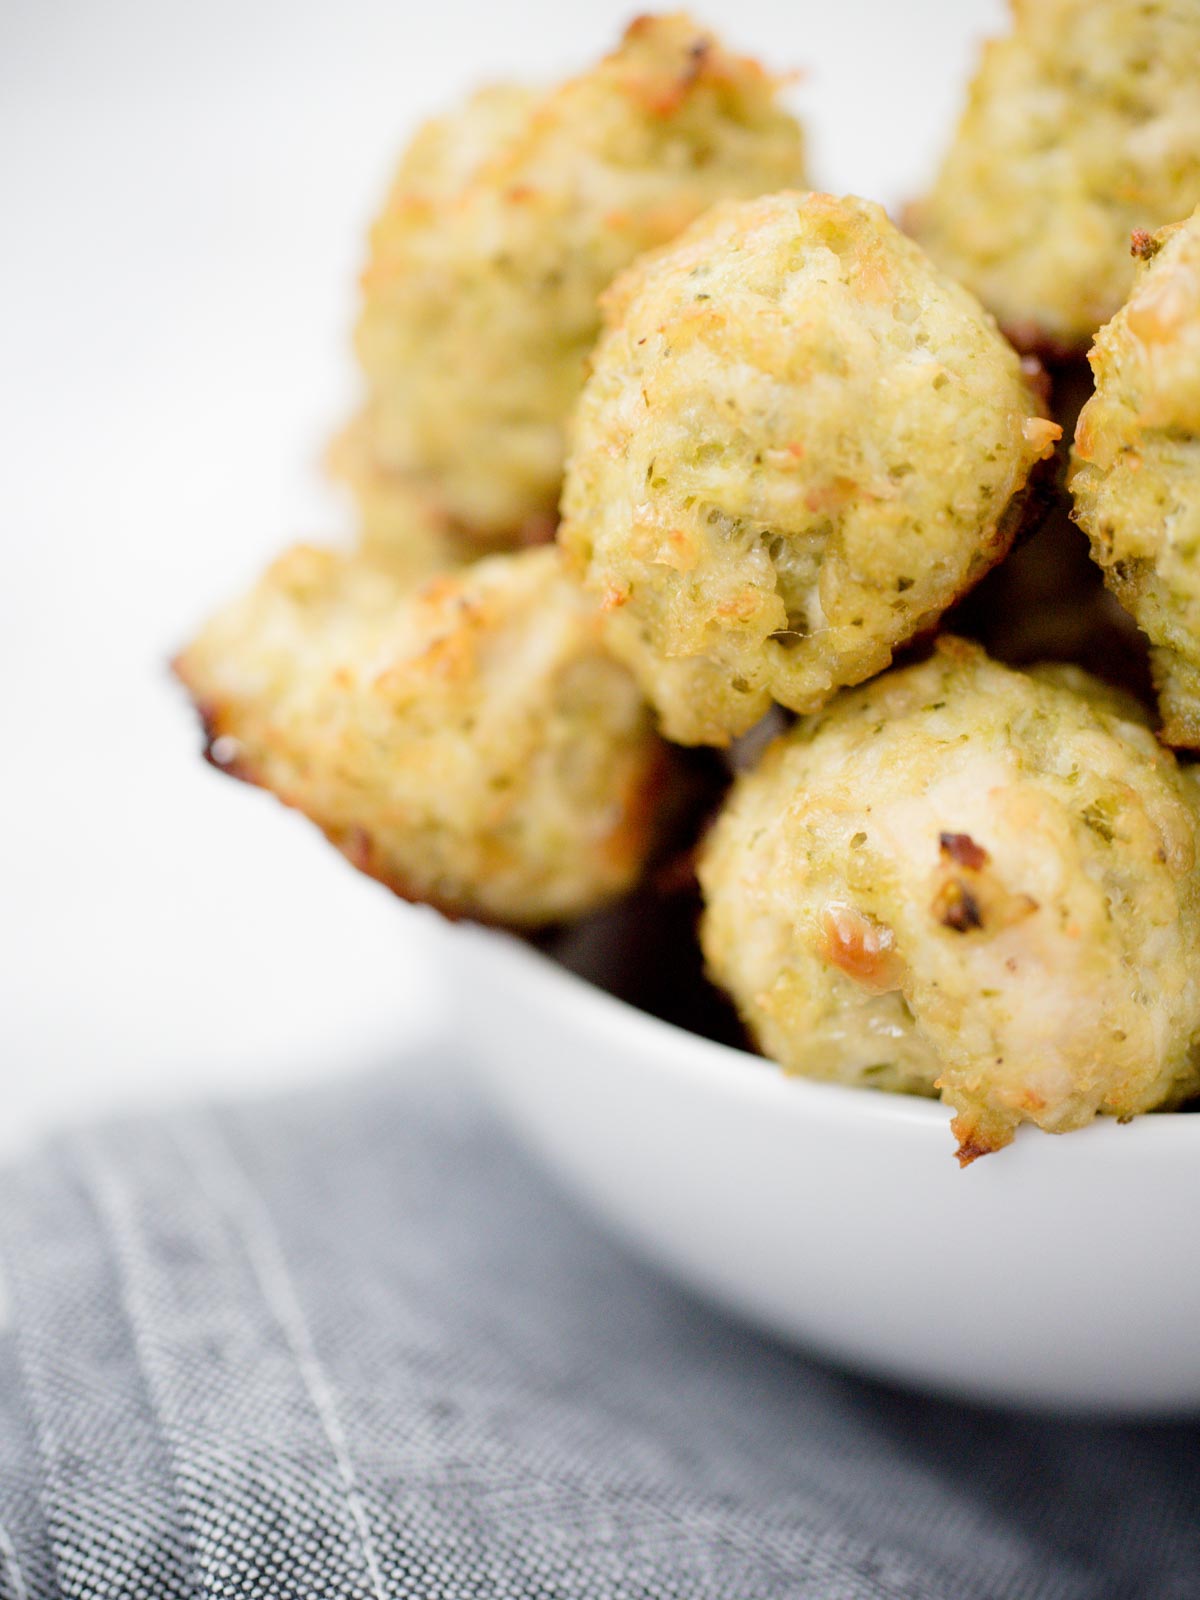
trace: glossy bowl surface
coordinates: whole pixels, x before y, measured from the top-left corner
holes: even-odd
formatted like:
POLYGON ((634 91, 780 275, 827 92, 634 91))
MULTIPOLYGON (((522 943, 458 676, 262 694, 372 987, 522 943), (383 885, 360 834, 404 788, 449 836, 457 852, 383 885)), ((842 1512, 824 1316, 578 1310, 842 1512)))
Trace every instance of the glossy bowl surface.
POLYGON ((1200 1115, 1149 1116, 1124 1127, 1108 1120, 1059 1138, 1025 1128, 1011 1147, 959 1171, 945 1109, 940 1104, 788 1078, 769 1062, 657 1020, 598 989, 509 936, 462 926, 450 931, 476 1064, 493 1100, 522 1138, 614 1232, 692 1289, 777 1335, 843 1365, 906 1384, 988 1402, 1097 1414, 1174 1415, 1200 1409, 1200 1115))

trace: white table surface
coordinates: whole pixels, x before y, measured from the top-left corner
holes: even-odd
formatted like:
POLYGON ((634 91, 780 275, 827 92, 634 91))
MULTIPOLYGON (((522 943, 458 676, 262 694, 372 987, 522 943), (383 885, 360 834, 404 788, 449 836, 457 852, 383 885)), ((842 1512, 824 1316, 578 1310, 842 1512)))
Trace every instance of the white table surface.
MULTIPOLYGON (((190 8, 154 0, 10 0, 0 11, 0 422, 4 441, 0 491, 0 1157, 65 1121, 103 1109, 273 1086, 402 1056, 444 1026, 454 969, 428 922, 349 870, 301 820, 200 763, 197 731, 164 663, 204 613, 287 542, 344 528, 347 512, 319 475, 320 449, 355 397, 348 343, 364 229, 399 143, 418 119, 486 77, 558 74, 605 47, 633 7, 625 3, 494 5, 393 0, 216 0, 190 8)), ((795 99, 810 123, 816 179, 895 203, 919 187, 951 122, 977 36, 998 24, 1001 0, 738 0, 711 0, 704 18, 775 65, 809 69, 795 99)))

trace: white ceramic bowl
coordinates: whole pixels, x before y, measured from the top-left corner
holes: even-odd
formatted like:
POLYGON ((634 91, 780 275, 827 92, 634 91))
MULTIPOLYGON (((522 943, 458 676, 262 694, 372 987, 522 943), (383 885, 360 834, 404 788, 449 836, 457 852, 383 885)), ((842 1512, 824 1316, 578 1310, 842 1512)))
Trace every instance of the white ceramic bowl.
POLYGON ((692 1288, 764 1328, 841 1364, 908 1384, 991 1402, 1096 1413, 1162 1415, 1200 1409, 1200 1115, 1147 1117, 1125 1127, 1106 1120, 1063 1138, 1025 1129, 1012 1147, 959 1171, 945 1111, 939 1104, 791 1079, 766 1061, 683 1031, 625 1005, 508 936, 466 927, 451 932, 459 978, 468 994, 474 1058, 495 1102, 530 1147, 620 1236, 692 1288))

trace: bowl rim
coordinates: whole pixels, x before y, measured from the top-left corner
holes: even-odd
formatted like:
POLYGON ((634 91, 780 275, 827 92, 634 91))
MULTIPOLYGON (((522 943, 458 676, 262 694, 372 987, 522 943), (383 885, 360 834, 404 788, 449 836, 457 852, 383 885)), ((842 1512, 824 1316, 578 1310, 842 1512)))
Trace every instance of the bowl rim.
MULTIPOLYGON (((788 1072, 770 1058, 710 1039, 643 1011, 566 968, 518 936, 502 929, 462 921, 449 929, 454 939, 469 941, 484 960, 502 959, 524 984, 537 984, 543 1004, 549 1004, 558 1015, 589 1022, 596 1034, 653 1054, 656 1068, 671 1077, 695 1083, 698 1076, 711 1090, 773 1108, 779 1115, 884 1128, 908 1127, 917 1138, 936 1130, 940 1138, 947 1138, 952 1110, 939 1100, 811 1079, 788 1072)), ((1158 1154, 1170 1147, 1183 1148, 1194 1160, 1200 1140, 1200 1113, 1142 1113, 1125 1125, 1106 1115, 1070 1133, 1069 1146, 1077 1151, 1116 1139, 1124 1156, 1150 1145, 1158 1154)), ((1017 1141, 1058 1146, 1059 1140, 1027 1124, 1017 1130, 1017 1141)))

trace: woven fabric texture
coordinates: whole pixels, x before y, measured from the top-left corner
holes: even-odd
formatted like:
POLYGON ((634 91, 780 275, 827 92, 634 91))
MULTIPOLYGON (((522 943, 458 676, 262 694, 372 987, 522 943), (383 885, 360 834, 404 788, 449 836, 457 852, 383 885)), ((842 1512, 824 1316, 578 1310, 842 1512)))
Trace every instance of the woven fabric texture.
POLYGON ((479 1106, 462 1074, 445 1064, 439 1074, 406 1071, 270 1103, 125 1122, 72 1136, 0 1179, 0 1252, 10 1317, 0 1337, 0 1597, 4 1600, 169 1600, 176 1596, 279 1600, 882 1600, 1180 1600, 1200 1594, 1200 1431, 1190 1427, 1113 1427, 1004 1416, 905 1395, 837 1374, 767 1342, 692 1300, 611 1245, 513 1146, 479 1106))

